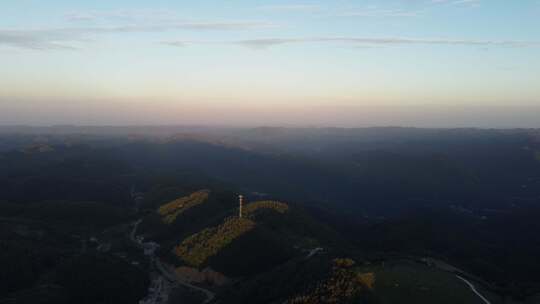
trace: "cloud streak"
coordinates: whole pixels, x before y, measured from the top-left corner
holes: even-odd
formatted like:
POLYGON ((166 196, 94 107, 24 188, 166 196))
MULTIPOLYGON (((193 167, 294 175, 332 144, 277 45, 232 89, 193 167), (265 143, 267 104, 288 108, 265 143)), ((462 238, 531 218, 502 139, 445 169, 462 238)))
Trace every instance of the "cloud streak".
POLYGON ((26 49, 42 50, 53 49, 75 49, 74 44, 87 40, 89 37, 102 34, 128 33, 160 32, 181 30, 202 31, 226 31, 258 29, 275 27, 274 24, 266 22, 248 22, 235 21, 231 22, 175 22, 156 24, 128 25, 114 26, 74 27, 47 29, 0 29, 0 46, 7 46, 26 49))
POLYGON ((535 47, 540 46, 540 42, 532 41, 502 40, 477 40, 455 39, 434 39, 412 38, 375 38, 353 37, 313 37, 311 38, 276 38, 254 39, 240 40, 220 42, 204 41, 184 41, 180 40, 163 42, 164 44, 172 46, 183 47, 191 45, 204 44, 221 44, 236 45, 256 49, 265 49, 276 46, 283 45, 305 44, 314 43, 342 43, 357 46, 369 47, 374 46, 407 45, 448 45, 463 46, 486 47, 535 47))
POLYGON ((282 12, 287 11, 294 11, 299 12, 297 11, 306 12, 310 12, 322 10, 322 7, 318 5, 310 4, 290 4, 286 5, 267 5, 259 6, 258 8, 259 10, 272 11, 278 11, 282 12))
POLYGON ((467 5, 472 7, 476 7, 480 6, 481 0, 431 0, 432 3, 438 4, 442 4, 461 5, 467 5))
POLYGON ((86 22, 89 21, 118 21, 143 22, 148 21, 159 22, 179 20, 179 16, 175 11, 156 9, 143 9, 139 10, 127 9, 121 9, 117 10, 100 10, 78 11, 70 11, 63 16, 69 21, 77 22, 82 21, 86 22))
POLYGON ((416 17, 420 15, 420 12, 416 11, 410 11, 398 9, 379 9, 371 8, 373 9, 368 9, 352 11, 344 13, 337 14, 336 17, 416 17))
POLYGON ((0 46, 8 46, 12 47, 37 50, 54 49, 75 49, 71 44, 66 44, 67 41, 72 43, 80 40, 69 31, 61 30, 54 30, 50 31, 42 30, 10 30, 0 29, 0 46))

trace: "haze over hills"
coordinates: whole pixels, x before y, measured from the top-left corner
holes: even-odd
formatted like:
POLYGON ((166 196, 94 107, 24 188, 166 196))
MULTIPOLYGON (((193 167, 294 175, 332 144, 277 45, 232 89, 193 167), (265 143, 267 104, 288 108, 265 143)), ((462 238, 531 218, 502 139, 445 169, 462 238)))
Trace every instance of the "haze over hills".
POLYGON ((345 303, 396 303, 405 297, 416 303, 481 303, 483 297, 491 303, 536 303, 539 293, 538 226, 540 187, 540 139, 538 129, 505 129, 330 128, 205 128, 175 129, 94 129, 90 132, 43 129, 38 131, 7 132, 0 137, 0 164, 2 241, 3 289, 0 297, 4 303, 34 303, 38 297, 46 303, 97 303, 133 303, 135 299, 151 303, 180 302, 253 303, 318 303, 323 301, 345 303), (244 218, 238 219, 238 193, 245 196, 244 218), (117 275, 89 288, 87 284, 108 276, 111 268, 117 275), (77 281, 74 276, 93 279, 77 281))
MULTIPOLYGON (((264 105, 223 105, 219 104, 190 106, 180 102, 171 104, 167 103, 155 103, 145 104, 108 101, 96 105, 79 102, 80 107, 71 108, 55 101, 47 101, 49 106, 40 113, 27 111, 28 106, 21 105, 22 109, 12 110, 8 106, 0 114, 0 131, 14 125, 19 126, 18 130, 29 130, 51 125, 50 132, 76 132, 91 133, 108 131, 113 132, 127 131, 128 129, 155 133, 159 130, 164 133, 169 133, 183 129, 205 129, 204 126, 235 128, 250 128, 262 125, 273 126, 283 126, 296 128, 309 127, 340 127, 351 128, 379 126, 398 126, 428 128, 540 128, 537 118, 540 114, 540 107, 533 103, 514 103, 470 105, 469 104, 443 105, 418 102, 410 105, 392 104, 371 104, 367 102, 357 105, 351 103, 307 106, 288 103, 264 105), (185 127, 169 127, 180 124, 185 127), (151 127, 157 124, 162 127, 151 127)), ((9 104, 10 100, 2 101, 0 95, 0 107, 2 103, 9 104)), ((41 103, 32 107, 40 108, 41 103)))

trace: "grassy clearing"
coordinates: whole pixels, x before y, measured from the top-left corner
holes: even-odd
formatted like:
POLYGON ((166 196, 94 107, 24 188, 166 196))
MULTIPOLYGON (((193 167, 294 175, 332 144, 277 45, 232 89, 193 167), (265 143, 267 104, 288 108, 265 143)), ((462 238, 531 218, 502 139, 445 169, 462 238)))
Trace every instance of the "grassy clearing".
POLYGON ((391 303, 401 303, 405 302, 419 304, 426 303, 451 304, 456 303, 469 304, 479 304, 483 303, 481 299, 471 291, 469 287, 451 273, 442 271, 422 265, 403 261, 405 262, 387 263, 386 267, 378 266, 367 267, 362 271, 369 271, 374 272, 377 279, 374 285, 374 291, 382 304, 391 303))

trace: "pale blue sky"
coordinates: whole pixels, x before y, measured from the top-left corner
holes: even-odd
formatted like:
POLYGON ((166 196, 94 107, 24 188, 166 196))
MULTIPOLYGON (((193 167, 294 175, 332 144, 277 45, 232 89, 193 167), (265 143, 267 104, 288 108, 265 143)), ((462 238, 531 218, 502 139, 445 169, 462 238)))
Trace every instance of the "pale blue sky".
MULTIPOLYGON (((425 125, 430 123, 399 120, 404 115, 382 115, 380 121, 368 116, 374 112, 359 110, 344 123, 339 114, 330 119, 322 114, 330 108, 421 110, 435 109, 441 113, 446 109, 488 109, 509 107, 526 109, 540 106, 540 0, 479 0, 301 1, 77 1, 5 0, 0 5, 0 124, 45 124, 58 123, 109 124, 232 123, 236 120, 281 124, 333 124, 337 125, 392 124, 425 125), (266 117, 271 114, 289 118, 281 120, 266 117), (306 110, 319 119, 305 119, 306 110)), ((456 126, 473 125, 456 119, 456 126)), ((489 126, 495 119, 477 124, 489 126)))

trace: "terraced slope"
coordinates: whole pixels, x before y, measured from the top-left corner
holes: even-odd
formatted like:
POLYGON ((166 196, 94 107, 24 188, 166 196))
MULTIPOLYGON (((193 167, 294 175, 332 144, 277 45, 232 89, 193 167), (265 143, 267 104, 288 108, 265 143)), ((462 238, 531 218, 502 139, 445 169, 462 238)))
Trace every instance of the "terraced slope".
POLYGON ((210 192, 209 190, 200 190, 189 195, 177 199, 169 203, 162 205, 158 210, 158 214, 162 216, 162 221, 167 224, 170 224, 174 222, 178 216, 187 210, 203 203, 207 201, 209 196, 210 192))
POLYGON ((255 218, 261 213, 265 211, 274 211, 279 213, 284 214, 289 211, 289 206, 284 203, 276 201, 258 201, 246 205, 243 212, 243 215, 250 218, 255 218))
POLYGON ((293 296, 284 303, 289 304, 334 303, 348 303, 356 301, 370 293, 373 288, 376 276, 372 273, 360 273, 354 267, 355 263, 352 259, 344 258, 332 260, 332 267, 326 278, 320 281, 316 282, 301 294, 293 296))
POLYGON ((364 271, 351 258, 334 258, 333 254, 321 253, 309 258, 303 257, 293 259, 270 270, 240 282, 230 289, 222 293, 218 300, 222 303, 276 303, 299 304, 340 303, 358 303, 373 304, 378 303, 375 297, 375 291, 374 287, 378 278, 374 273, 364 271))
POLYGON ((189 265, 198 267, 205 263, 208 258, 217 254, 225 247, 233 241, 255 227, 255 222, 248 219, 240 218, 228 218, 218 227, 207 228, 198 233, 187 238, 178 246, 174 250, 176 255, 189 265))
POLYGON ((226 217, 221 224, 205 228, 181 241, 179 245, 174 247, 173 252, 182 262, 190 266, 201 268, 208 266, 229 275, 242 275, 261 270, 283 262, 291 257, 295 244, 282 235, 283 230, 278 226, 286 226, 291 223, 288 204, 274 201, 260 201, 245 205, 243 218, 233 217, 226 217))

